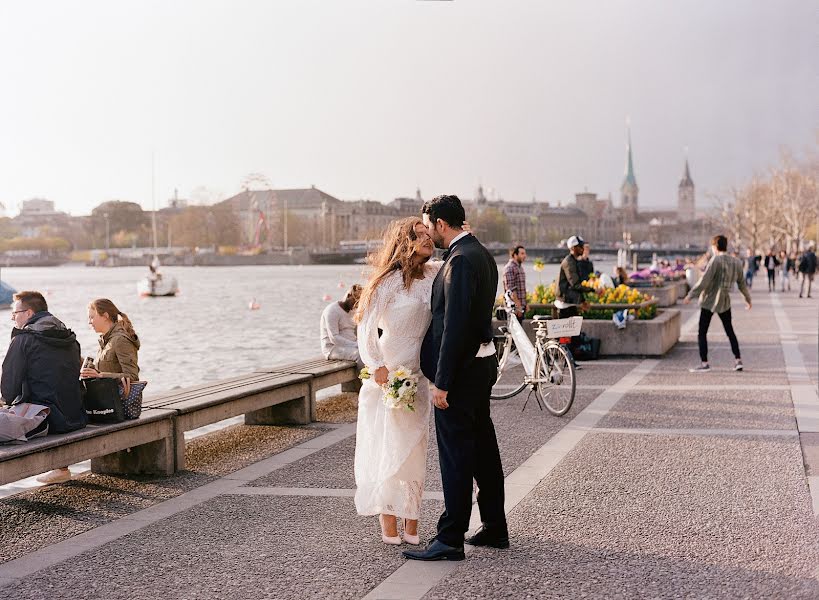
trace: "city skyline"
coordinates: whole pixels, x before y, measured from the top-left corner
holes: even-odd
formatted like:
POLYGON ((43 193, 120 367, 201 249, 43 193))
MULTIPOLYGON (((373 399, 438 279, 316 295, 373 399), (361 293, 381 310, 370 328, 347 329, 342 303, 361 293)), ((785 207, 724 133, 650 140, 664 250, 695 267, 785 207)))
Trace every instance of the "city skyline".
POLYGON ((3 76, 10 92, 0 97, 0 114, 7 115, 0 144, 0 200, 12 216, 23 199, 43 197, 76 216, 109 199, 127 200, 151 209, 151 155, 155 155, 157 208, 174 195, 233 196, 248 173, 264 172, 274 189, 316 186, 344 199, 369 199, 384 202, 422 190, 425 197, 447 192, 470 198, 479 184, 510 202, 568 202, 585 188, 618 203, 626 148, 626 117, 630 117, 632 145, 642 207, 673 208, 686 154, 697 182, 699 208, 709 205, 708 194, 743 182, 775 163, 782 145, 800 155, 815 144, 819 112, 811 98, 819 95, 813 55, 812 3, 800 0, 754 6, 735 1, 664 6, 637 0, 560 6, 528 1, 501 7, 491 2, 347 2, 342 6, 310 1, 290 4, 204 2, 170 6, 148 3, 129 8, 91 1, 69 7, 57 2, 0 7, 0 50, 7 58, 3 76))

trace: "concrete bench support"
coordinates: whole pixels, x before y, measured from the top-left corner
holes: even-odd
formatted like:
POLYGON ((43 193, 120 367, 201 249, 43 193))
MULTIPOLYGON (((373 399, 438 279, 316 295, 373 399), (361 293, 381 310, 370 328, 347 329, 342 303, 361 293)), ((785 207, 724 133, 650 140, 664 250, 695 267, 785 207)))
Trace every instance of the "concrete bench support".
POLYGON ((275 425, 296 424, 300 425, 309 424, 312 420, 311 416, 314 411, 314 401, 313 394, 307 394, 306 396, 254 411, 245 414, 245 425, 275 425))
POLYGON ((312 397, 308 376, 289 376, 277 382, 256 381, 242 390, 234 389, 229 391, 187 400, 182 398, 162 406, 177 411, 174 430, 174 442, 175 464, 177 471, 184 470, 186 464, 184 432, 240 415, 245 415, 245 423, 259 425, 304 424, 311 423, 312 397))
POLYGON ((173 436, 169 436, 159 440, 100 457, 91 459, 91 471, 100 474, 108 474, 131 475, 135 474, 156 475, 172 475, 175 470, 175 452, 173 436))

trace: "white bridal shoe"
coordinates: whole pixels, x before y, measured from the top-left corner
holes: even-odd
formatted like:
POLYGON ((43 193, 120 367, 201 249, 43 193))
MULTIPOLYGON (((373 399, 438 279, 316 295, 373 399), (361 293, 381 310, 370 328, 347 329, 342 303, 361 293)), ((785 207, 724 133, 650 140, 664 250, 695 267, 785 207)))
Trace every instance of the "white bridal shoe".
POLYGON ((379 514, 379 523, 381 527, 382 539, 383 543, 390 545, 400 545, 402 542, 400 535, 392 536, 387 536, 384 532, 385 528, 384 525, 384 521, 383 517, 379 514))
POLYGON ((404 526, 403 539, 407 543, 411 545, 420 545, 420 539, 419 535, 412 535, 407 533, 406 528, 406 519, 404 519, 403 526, 404 526))

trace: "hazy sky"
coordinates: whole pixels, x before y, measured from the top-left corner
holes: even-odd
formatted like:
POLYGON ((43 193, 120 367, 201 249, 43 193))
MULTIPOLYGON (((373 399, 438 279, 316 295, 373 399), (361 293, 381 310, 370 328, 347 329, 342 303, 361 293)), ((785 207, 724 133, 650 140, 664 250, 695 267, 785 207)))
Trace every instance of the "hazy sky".
POLYGON ((184 198, 200 185, 228 196, 236 193, 248 172, 263 172, 276 188, 316 186, 339 198, 388 201, 399 195, 454 193, 470 198, 479 182, 507 200, 569 201, 583 188, 618 199, 625 158, 625 118, 631 117, 635 167, 642 205, 673 205, 687 147, 700 204, 707 191, 742 181, 776 160, 780 144, 801 150, 815 145, 819 120, 816 3, 811 0, 707 0, 675 1, 457 0, 450 2, 400 0, 60 1, 2 2, 0 11, 0 200, 12 215, 21 200, 37 196, 55 200, 57 208, 81 215, 107 199, 133 200, 151 208, 151 153, 155 151, 157 203, 162 206, 176 187, 184 198))

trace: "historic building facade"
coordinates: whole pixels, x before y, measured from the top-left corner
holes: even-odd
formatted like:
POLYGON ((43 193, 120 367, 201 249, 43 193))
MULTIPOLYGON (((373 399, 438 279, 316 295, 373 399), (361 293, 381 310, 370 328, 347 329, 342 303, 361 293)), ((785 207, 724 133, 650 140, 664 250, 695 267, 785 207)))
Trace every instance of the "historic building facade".
MULTIPOLYGON (((697 219, 694 184, 687 158, 677 192, 677 208, 673 210, 640 210, 639 188, 635 172, 631 140, 629 131, 624 179, 621 185, 619 206, 615 206, 611 196, 600 198, 594 193, 586 191, 576 194, 572 204, 531 201, 513 202, 498 198, 488 199, 480 185, 471 199, 462 198, 468 219, 476 224, 476 231, 488 242, 516 242, 533 245, 554 245, 575 234, 580 234, 595 245, 612 245, 628 237, 634 242, 650 242, 657 245, 680 246, 705 243, 708 237, 703 219, 697 219)), ((380 238, 388 223, 396 218, 419 215, 424 200, 419 189, 413 197, 399 197, 387 204, 370 200, 343 201, 314 187, 309 188, 253 191, 247 189, 221 203, 237 212, 242 226, 244 244, 278 247, 300 245, 318 248, 334 248, 344 240, 371 240, 380 238)))

